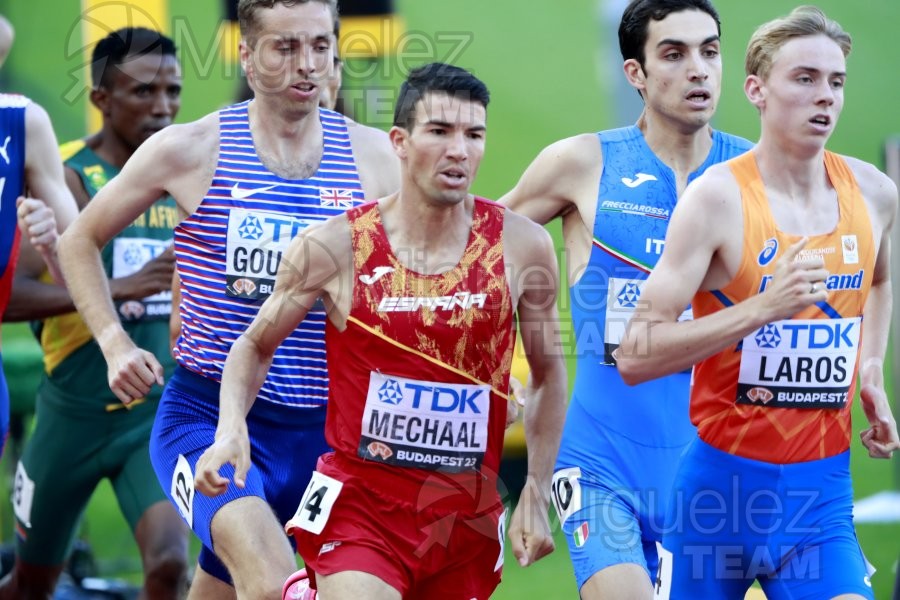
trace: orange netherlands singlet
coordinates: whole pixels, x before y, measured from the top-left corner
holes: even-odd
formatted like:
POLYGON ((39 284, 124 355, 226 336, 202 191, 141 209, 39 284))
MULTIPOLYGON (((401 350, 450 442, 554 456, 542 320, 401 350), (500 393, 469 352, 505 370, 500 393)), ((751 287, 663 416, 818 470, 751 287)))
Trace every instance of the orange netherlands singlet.
POLYGON ((364 469, 373 486, 400 497, 421 493, 425 481, 454 485, 474 483, 489 489, 496 483, 505 426, 507 390, 515 336, 514 310, 506 277, 502 240, 504 207, 486 200, 475 198, 470 236, 461 259, 453 268, 438 275, 422 275, 407 268, 392 249, 383 227, 377 202, 348 210, 354 260, 353 300, 345 331, 341 332, 329 322, 325 329, 330 382, 326 437, 344 466, 353 470, 364 469))
MULTIPOLYGON (((851 430, 850 409, 856 385, 856 374, 861 336, 862 314, 872 279, 875 257, 875 247, 867 208, 853 174, 843 159, 828 151, 824 159, 828 177, 838 196, 839 222, 829 234, 811 236, 799 259, 820 255, 829 273, 826 283, 828 299, 803 310, 789 319, 771 323, 745 337, 741 342, 695 365, 691 397, 691 417, 702 440, 728 453, 763 461, 786 464, 814 460, 836 455, 848 449, 851 430)), ((744 228, 743 254, 737 274, 723 289, 698 293, 692 302, 696 319, 762 292, 770 281, 779 255, 802 236, 784 234, 776 227, 753 151, 728 162, 741 190, 744 228)))

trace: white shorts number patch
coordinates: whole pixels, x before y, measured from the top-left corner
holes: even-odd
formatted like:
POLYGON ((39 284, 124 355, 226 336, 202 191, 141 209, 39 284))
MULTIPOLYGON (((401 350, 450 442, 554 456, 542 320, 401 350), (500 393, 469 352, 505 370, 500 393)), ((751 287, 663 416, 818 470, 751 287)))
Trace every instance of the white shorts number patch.
POLYGON ((294 528, 299 528, 317 535, 321 533, 328 520, 335 501, 336 501, 343 487, 343 482, 337 480, 318 472, 314 471, 294 516, 285 527, 289 531, 294 528))
POLYGON ((506 529, 506 524, 508 512, 508 509, 504 509, 498 520, 498 537, 500 548, 499 556, 494 568, 494 572, 499 571, 503 566, 504 560, 506 529))
POLYGON ((34 495, 35 485, 33 481, 29 478, 21 461, 19 461, 17 467, 15 476, 13 502, 15 515, 20 522, 27 528, 31 528, 30 516, 34 495))
POLYGON ((658 542, 656 544, 659 561, 656 578, 654 582, 654 599, 659 600, 668 600, 670 596, 672 580, 673 562, 673 554, 667 550, 658 542))
POLYGON ((582 493, 579 481, 582 474, 579 467, 572 467, 559 470, 553 474, 551 489, 551 499, 558 515, 560 524, 564 524, 569 517, 581 509, 582 505, 582 493))
POLYGON ((193 502, 195 490, 194 485, 194 476, 187 460, 183 455, 179 455, 174 473, 172 478, 170 494, 172 499, 181 515, 189 527, 193 527, 192 520, 193 506, 193 502))

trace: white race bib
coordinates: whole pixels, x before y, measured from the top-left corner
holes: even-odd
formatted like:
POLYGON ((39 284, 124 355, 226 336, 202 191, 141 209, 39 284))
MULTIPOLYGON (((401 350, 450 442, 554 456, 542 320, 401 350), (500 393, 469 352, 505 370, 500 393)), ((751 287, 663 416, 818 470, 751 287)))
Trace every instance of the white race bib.
POLYGON ((479 469, 488 445, 488 430, 491 390, 489 385, 463 384, 423 381, 385 375, 378 372, 371 372, 357 456, 365 460, 372 460, 399 467, 409 467, 456 472, 479 469))
POLYGON ((824 409, 839 409, 845 407, 855 368, 861 334, 861 317, 833 319, 784 320, 768 324, 743 339, 736 403, 770 407, 824 409))

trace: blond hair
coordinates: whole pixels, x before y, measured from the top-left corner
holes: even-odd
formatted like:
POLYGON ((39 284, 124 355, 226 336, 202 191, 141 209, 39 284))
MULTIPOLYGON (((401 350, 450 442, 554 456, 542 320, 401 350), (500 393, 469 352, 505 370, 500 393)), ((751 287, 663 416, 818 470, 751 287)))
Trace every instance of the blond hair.
POLYGON ((771 70, 775 53, 786 43, 794 38, 823 35, 834 41, 841 49, 845 57, 851 52, 851 37, 837 22, 828 18, 817 6, 799 6, 787 16, 778 18, 761 25, 752 35, 747 48, 745 62, 745 71, 747 75, 755 75, 765 80, 771 70))

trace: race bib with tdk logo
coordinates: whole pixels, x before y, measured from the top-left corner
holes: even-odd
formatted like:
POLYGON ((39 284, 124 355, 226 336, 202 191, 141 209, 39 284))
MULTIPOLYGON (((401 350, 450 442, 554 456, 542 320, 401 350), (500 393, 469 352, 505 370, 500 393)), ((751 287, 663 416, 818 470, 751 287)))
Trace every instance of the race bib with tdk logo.
POLYGON ((357 456, 365 460, 373 460, 394 466, 458 472, 479 469, 487 449, 490 400, 490 385, 480 385, 421 381, 371 372, 357 456))
POLYGON ((261 300, 269 296, 274 290, 276 276, 283 255, 292 240, 301 231, 315 222, 275 212, 243 209, 232 209, 229 215, 226 245, 226 295, 233 297, 261 300))
POLYGON ((743 339, 736 403, 781 408, 838 409, 845 407, 855 369, 861 330, 861 317, 834 319, 785 320, 768 324, 743 339))

